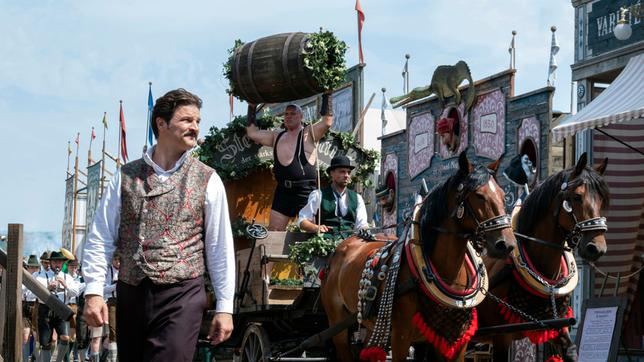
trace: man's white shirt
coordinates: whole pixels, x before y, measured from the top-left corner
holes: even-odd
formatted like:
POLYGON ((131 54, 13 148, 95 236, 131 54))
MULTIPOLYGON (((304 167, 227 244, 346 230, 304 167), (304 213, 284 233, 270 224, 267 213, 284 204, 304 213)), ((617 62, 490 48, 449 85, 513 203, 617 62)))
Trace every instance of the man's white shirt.
MULTIPOLYGON (((300 211, 298 215, 298 227, 304 219, 311 221, 309 222, 317 223, 316 216, 320 207, 321 203, 320 190, 314 190, 309 195, 307 204, 300 211)), ((361 195, 357 193, 357 204, 355 225, 354 226, 354 230, 359 230, 368 227, 367 213, 364 201, 361 195)), ((346 189, 345 191, 340 197, 334 192, 334 196, 339 206, 342 216, 346 215, 348 210, 348 193, 346 189)))
MULTIPOLYGON (((207 267, 217 300, 216 312, 232 313, 235 283, 235 270, 234 247, 227 202, 226 195, 223 183, 217 173, 213 172, 206 187, 204 228, 205 233, 204 237, 206 261, 207 267)), ((106 280, 107 268, 111 263, 112 257, 116 247, 120 222, 121 196, 121 181, 120 172, 117 172, 109 184, 98 206, 84 249, 82 270, 86 285, 85 295, 103 295, 106 280)), ((153 161, 152 157, 155 145, 143 155, 143 159, 154 171, 161 182, 165 182, 185 161, 187 157, 191 157, 192 150, 187 151, 175 164, 170 170, 164 170, 153 161)))

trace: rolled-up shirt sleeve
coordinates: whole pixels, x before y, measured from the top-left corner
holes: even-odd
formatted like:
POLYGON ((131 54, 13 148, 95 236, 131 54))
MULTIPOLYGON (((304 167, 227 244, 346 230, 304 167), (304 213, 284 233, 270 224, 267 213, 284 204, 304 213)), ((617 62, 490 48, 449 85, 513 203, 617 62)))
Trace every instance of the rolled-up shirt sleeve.
POLYGON ((99 203, 87 238, 83 247, 82 260, 82 271, 84 280, 86 284, 85 295, 103 295, 103 291, 107 270, 107 266, 111 264, 112 259, 116 246, 120 221, 121 197, 121 187, 120 172, 117 171, 105 191, 99 203))
POLYGON ((356 230, 360 230, 368 227, 368 220, 367 215, 366 206, 363 199, 361 195, 358 194, 357 197, 358 200, 357 205, 355 225, 354 229, 356 230))
POLYGON ((320 206, 319 190, 313 190, 309 195, 307 204, 299 211, 298 216, 297 224, 299 227, 303 220, 308 220, 315 223, 315 215, 317 215, 318 210, 320 206))
POLYGON ((217 301, 216 306, 216 312, 233 313, 233 307, 235 284, 235 270, 234 245, 226 195, 223 183, 217 174, 213 172, 206 189, 205 212, 205 243, 207 267, 217 301))

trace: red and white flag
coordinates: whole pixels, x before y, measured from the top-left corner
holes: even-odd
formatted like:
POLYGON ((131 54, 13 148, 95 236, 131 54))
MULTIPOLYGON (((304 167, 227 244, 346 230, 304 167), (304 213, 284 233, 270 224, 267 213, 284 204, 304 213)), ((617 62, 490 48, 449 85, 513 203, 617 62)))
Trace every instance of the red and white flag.
POLYGON ((77 133, 77 136, 74 142, 77 144, 78 147, 80 144, 80 133, 77 133))
POLYGON ((126 141, 126 129, 124 115, 123 111, 122 102, 120 104, 120 125, 121 131, 120 129, 121 134, 120 141, 120 145, 121 155, 123 159, 123 162, 126 163, 128 159, 128 155, 126 141))
POLYGON ((96 137, 95 131, 93 126, 92 128, 91 135, 91 140, 94 140, 96 137))
POLYGON ((360 64, 364 64, 364 59, 362 47, 361 34, 363 26, 363 24, 365 20, 365 15, 360 4, 359 0, 356 0, 355 9, 357 11, 358 27, 358 34, 359 56, 359 62, 360 64))

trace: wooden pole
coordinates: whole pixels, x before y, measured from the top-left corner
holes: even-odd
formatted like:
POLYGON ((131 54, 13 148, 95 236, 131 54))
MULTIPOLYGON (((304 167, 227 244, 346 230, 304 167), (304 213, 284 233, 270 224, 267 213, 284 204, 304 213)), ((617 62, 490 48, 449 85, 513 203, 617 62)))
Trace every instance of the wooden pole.
MULTIPOLYGON (((73 314, 73 312, 66 304, 61 301, 34 277, 28 273, 22 273, 22 282, 25 287, 35 294, 36 297, 45 303, 49 307, 51 311, 64 320, 69 320, 73 314)), ((8 255, 0 248, 0 267, 6 268, 8 261, 8 255)))
POLYGON ((104 113, 103 132, 102 148, 101 157, 101 163, 102 161, 101 168, 100 184, 99 193, 99 198, 102 197, 105 179, 105 158, 106 152, 105 147, 106 131, 107 127, 106 116, 106 112, 104 113))
MULTIPOLYGON (((73 210, 72 231, 71 250, 76 250, 76 227, 77 199, 78 185, 79 163, 79 142, 77 142, 77 146, 75 160, 74 180, 73 191, 73 210)), ((79 136, 78 134, 77 140, 79 140, 79 136)))
POLYGON ((8 224, 8 238, 7 243, 8 255, 6 271, 7 278, 3 282, 3 286, 6 282, 6 298, 5 302, 6 308, 6 342, 7 349, 3 354, 6 360, 11 361, 22 361, 22 292, 23 250, 23 224, 8 224))
MULTIPOLYGON (((0 356, 4 354, 4 345, 5 345, 4 341, 7 311, 6 310, 6 302, 5 304, 7 287, 3 282, 0 286, 0 303, 1 301, 0 308, 0 356)), ((2 280, 6 280, 7 276, 6 270, 4 268, 0 268, 0 276, 2 280)))

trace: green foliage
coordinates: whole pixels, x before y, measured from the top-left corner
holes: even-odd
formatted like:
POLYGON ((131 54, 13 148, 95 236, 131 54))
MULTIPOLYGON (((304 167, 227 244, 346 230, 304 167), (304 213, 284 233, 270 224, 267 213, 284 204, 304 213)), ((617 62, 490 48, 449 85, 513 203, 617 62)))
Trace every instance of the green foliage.
POLYGON ((270 285, 289 286, 302 286, 304 282, 303 281, 302 279, 298 279, 294 278, 283 279, 271 278, 270 281, 270 285))
POLYGON ((223 63, 223 68, 222 73, 229 81, 229 89, 227 89, 227 93, 231 94, 235 94, 234 84, 230 81, 232 78, 232 66, 234 58, 235 51, 244 45, 244 42, 239 39, 236 39, 234 44, 232 48, 228 49, 228 53, 229 57, 227 62, 223 63))
POLYGON ((305 67, 311 70, 314 78, 323 89, 331 90, 341 85, 344 81, 346 70, 345 60, 344 58, 347 48, 346 43, 336 38, 332 32, 328 31, 321 31, 317 33, 310 34, 305 45, 303 62, 305 67))
MULTIPOLYGON (((215 169, 223 181, 239 180, 260 169, 270 169, 273 165, 273 159, 261 160, 257 158, 242 164, 224 163, 216 162, 214 156, 217 152, 217 147, 228 137, 234 134, 244 134, 246 127, 246 116, 237 116, 223 128, 211 127, 198 151, 197 155, 200 160, 215 169)), ((360 184, 367 188, 374 187, 370 177, 375 170, 380 154, 376 151, 362 149, 353 135, 349 132, 338 132, 330 131, 325 135, 325 139, 331 140, 338 137, 341 141, 341 148, 345 151, 355 147, 365 153, 366 157, 355 169, 352 174, 351 185, 355 186, 360 184)), ((263 116, 257 119, 256 124, 261 129, 273 129, 278 127, 284 122, 282 117, 267 116, 265 111, 263 116)), ((324 167, 320 166, 320 178, 330 183, 329 177, 324 167)))
POLYGON ((324 234, 316 234, 305 241, 296 243, 290 247, 289 258, 294 262, 301 266, 303 266, 317 256, 323 257, 328 255, 334 251, 336 247, 342 240, 340 237, 331 237, 324 234))
MULTIPOLYGON (((211 127, 208 134, 205 138, 203 143, 200 147, 198 154, 200 160, 206 164, 214 168, 223 181, 235 180, 242 179, 258 169, 272 168, 273 160, 262 160, 256 158, 241 165, 237 164, 217 162, 213 157, 217 152, 217 147, 228 137, 236 133, 245 135, 246 123, 247 125, 246 116, 237 116, 223 128, 211 127)), ((265 115, 256 120, 256 125, 261 129, 271 129, 283 123, 282 117, 265 116, 265 115)))
POLYGON ((247 228, 250 224, 247 220, 242 217, 235 219, 231 222, 231 227, 233 235, 233 237, 238 238, 248 238, 246 231, 247 228))

